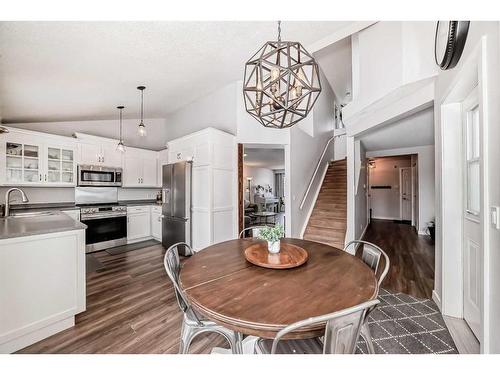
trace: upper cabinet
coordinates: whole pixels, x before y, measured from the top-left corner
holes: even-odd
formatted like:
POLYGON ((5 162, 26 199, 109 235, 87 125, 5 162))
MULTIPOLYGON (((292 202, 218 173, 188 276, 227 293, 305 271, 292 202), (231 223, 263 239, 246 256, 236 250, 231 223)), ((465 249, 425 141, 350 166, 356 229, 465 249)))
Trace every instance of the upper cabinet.
POLYGON ((79 142, 80 164, 97 165, 112 167, 122 167, 122 153, 116 150, 116 144, 107 140, 101 141, 95 140, 91 142, 85 141, 79 142))
POLYGON ((123 187, 157 187, 159 183, 158 180, 158 153, 153 151, 127 147, 124 157, 123 168, 123 187))
POLYGON ((0 146, 0 184, 4 185, 51 186, 76 186, 76 143, 71 139, 66 140, 62 137, 39 136, 29 133, 13 131, 2 136, 0 146))

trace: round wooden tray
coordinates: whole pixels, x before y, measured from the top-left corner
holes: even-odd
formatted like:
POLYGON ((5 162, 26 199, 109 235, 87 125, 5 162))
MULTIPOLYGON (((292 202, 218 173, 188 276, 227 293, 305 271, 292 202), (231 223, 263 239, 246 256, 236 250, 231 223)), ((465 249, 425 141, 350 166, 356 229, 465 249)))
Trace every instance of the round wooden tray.
POLYGON ((281 242, 280 247, 280 252, 276 254, 268 253, 267 242, 260 242, 245 249, 244 255, 248 262, 261 267, 275 269, 288 269, 297 267, 305 263, 308 259, 308 254, 306 250, 298 246, 288 243, 281 242))

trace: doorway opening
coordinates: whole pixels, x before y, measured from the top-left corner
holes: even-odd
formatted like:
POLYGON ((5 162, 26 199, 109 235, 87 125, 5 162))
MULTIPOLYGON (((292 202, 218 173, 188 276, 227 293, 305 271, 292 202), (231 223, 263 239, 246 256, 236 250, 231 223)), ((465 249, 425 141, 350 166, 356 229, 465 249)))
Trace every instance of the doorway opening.
POLYGON ((239 144, 238 150, 239 154, 238 179, 239 193, 239 232, 246 228, 259 225, 282 225, 286 229, 286 219, 285 215, 287 208, 285 204, 286 198, 285 147, 281 145, 239 144))
POLYGON ((433 204, 433 202, 419 202, 418 154, 405 154, 380 157, 370 157, 368 161, 367 186, 367 200, 368 214, 370 223, 363 238, 380 246, 386 251, 391 261, 391 267, 388 275, 384 282, 384 287, 394 291, 406 293, 418 298, 432 298, 435 273, 434 242, 433 235, 429 229, 423 233, 418 229, 423 226, 419 224, 419 204, 433 204))

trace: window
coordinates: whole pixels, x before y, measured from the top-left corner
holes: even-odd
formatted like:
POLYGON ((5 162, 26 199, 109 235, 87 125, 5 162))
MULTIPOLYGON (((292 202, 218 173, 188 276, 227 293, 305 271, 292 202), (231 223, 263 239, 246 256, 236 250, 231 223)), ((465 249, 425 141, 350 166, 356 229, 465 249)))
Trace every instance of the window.
POLYGON ((466 113, 466 127, 465 131, 466 141, 466 198, 467 196, 466 205, 467 213, 478 216, 480 212, 480 148, 479 125, 479 110, 478 106, 476 106, 466 113))

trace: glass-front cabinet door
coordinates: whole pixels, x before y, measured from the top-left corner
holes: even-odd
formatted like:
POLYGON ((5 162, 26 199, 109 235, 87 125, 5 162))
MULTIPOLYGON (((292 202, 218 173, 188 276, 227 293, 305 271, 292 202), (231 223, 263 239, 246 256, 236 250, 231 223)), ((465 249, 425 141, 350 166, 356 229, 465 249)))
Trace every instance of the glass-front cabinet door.
POLYGON ((75 153, 74 149, 52 146, 47 146, 46 153, 47 170, 46 173, 46 182, 50 184, 64 185, 66 184, 71 185, 75 185, 75 153))
POLYGON ((42 176, 40 158, 40 146, 26 143, 6 142, 5 154, 6 166, 6 171, 5 182, 9 184, 36 184, 42 182, 42 176))

